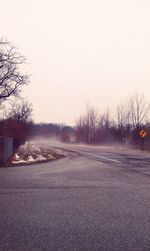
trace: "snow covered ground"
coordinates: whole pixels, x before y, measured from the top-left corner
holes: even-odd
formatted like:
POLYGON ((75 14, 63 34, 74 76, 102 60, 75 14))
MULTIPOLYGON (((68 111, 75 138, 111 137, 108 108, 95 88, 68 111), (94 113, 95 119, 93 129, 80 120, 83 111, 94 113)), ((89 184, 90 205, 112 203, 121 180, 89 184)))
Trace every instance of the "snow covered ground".
POLYGON ((54 160, 58 159, 62 157, 65 157, 65 153, 62 151, 51 147, 47 145, 41 144, 39 144, 35 141, 29 141, 24 144, 25 145, 20 146, 18 150, 12 157, 10 161, 10 163, 15 164, 27 164, 40 162, 54 160))

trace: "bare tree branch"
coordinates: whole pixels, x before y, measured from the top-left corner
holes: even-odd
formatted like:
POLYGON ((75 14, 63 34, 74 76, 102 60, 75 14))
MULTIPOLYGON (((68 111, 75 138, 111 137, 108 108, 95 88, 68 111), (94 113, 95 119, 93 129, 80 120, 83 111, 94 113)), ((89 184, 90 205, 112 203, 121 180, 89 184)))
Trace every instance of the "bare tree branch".
POLYGON ((21 102, 17 102, 15 99, 15 101, 11 101, 10 104, 10 108, 9 112, 6 113, 8 114, 5 114, 7 118, 11 118, 17 121, 17 122, 21 122, 25 123, 30 121, 31 120, 32 112, 33 108, 32 110, 32 105, 26 101, 22 100, 21 102))
POLYGON ((19 65, 21 65, 26 62, 25 58, 20 54, 19 54, 17 50, 11 43, 6 40, 1 38, 0 41, 0 98, 1 102, 5 100, 11 96, 15 96, 19 94, 21 90, 21 87, 29 82, 29 75, 25 74, 22 74, 19 70, 19 65))

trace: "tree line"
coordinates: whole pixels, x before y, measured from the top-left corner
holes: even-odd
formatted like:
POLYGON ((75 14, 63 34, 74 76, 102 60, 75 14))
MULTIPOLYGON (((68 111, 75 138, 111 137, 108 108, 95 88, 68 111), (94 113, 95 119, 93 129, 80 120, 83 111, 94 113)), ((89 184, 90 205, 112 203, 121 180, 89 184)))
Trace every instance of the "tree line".
POLYGON ((149 118, 150 108, 150 104, 146 102, 143 94, 136 93, 129 97, 124 103, 117 105, 116 110, 111 112, 108 108, 106 112, 100 114, 98 110, 93 106, 87 105, 84 113, 77 119, 76 124, 76 136, 77 142, 81 142, 89 144, 94 144, 115 143, 128 144, 136 146, 140 144, 141 140, 140 133, 141 130, 145 130, 146 134, 146 143, 149 144, 150 142, 150 138, 149 134, 150 130, 150 122, 149 118))

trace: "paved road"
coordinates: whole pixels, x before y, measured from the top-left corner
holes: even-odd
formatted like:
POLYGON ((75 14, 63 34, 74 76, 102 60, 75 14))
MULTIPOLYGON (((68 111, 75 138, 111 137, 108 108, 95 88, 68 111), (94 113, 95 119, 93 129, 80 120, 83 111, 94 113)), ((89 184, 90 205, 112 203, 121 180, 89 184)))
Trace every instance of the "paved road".
POLYGON ((89 251, 93 250, 96 251, 150 251, 150 160, 149 155, 142 155, 138 153, 128 152, 105 148, 77 146, 71 146, 72 150, 76 150, 77 153, 70 152, 67 157, 60 160, 44 164, 0 169, 0 251, 48 251, 55 250, 78 251, 82 250, 89 251))
POLYGON ((92 159, 103 162, 108 164, 113 163, 118 164, 118 166, 123 168, 124 167, 133 171, 139 172, 148 176, 150 176, 150 153, 148 152, 143 152, 139 150, 128 150, 122 147, 122 148, 118 146, 114 147, 101 147, 97 146, 90 147, 92 146, 79 145, 75 145, 69 146, 69 148, 66 144, 64 147, 66 149, 71 149, 76 152, 91 159, 92 159))

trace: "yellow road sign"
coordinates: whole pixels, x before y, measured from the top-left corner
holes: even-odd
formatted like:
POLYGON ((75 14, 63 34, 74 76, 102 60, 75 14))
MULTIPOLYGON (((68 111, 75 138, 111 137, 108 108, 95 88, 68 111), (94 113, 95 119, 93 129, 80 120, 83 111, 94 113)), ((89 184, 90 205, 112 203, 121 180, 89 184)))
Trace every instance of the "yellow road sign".
POLYGON ((142 129, 139 134, 141 138, 145 138, 147 134, 145 130, 142 129))

